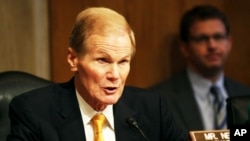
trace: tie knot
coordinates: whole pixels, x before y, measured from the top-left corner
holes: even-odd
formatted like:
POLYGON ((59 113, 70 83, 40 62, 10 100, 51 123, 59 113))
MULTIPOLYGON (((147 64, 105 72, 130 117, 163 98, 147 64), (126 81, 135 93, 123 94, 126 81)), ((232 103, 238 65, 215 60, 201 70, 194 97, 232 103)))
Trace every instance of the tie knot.
POLYGON ((217 96, 218 92, 218 87, 214 85, 213 84, 210 88, 210 91, 212 94, 216 94, 217 96))
POLYGON ((98 114, 97 113, 94 117, 93 115, 92 121, 104 122, 106 118, 102 113, 98 114))
POLYGON ((92 119, 92 121, 91 119, 93 126, 95 135, 96 134, 98 134, 102 132, 103 125, 104 125, 106 121, 106 117, 101 113, 102 114, 96 114, 92 119))
POLYGON ((221 99, 219 94, 219 90, 217 86, 213 85, 212 87, 211 85, 210 92, 214 97, 215 99, 215 101, 219 101, 221 99))

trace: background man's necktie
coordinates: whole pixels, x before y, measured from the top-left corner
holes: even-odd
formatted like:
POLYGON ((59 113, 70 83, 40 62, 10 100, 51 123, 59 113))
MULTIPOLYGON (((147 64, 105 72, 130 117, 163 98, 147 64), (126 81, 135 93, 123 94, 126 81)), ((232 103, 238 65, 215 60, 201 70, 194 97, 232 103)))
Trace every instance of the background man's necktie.
POLYGON ((103 125, 104 125, 106 121, 106 117, 102 114, 97 114, 92 118, 91 122, 92 121, 94 132, 94 141, 104 141, 103 135, 102 133, 103 125))
POLYGON ((226 121, 226 104, 225 99, 224 99, 219 91, 218 87, 216 86, 212 86, 210 89, 211 94, 214 96, 214 102, 213 100, 214 108, 214 121, 215 121, 214 125, 215 129, 225 129, 227 128, 226 121))

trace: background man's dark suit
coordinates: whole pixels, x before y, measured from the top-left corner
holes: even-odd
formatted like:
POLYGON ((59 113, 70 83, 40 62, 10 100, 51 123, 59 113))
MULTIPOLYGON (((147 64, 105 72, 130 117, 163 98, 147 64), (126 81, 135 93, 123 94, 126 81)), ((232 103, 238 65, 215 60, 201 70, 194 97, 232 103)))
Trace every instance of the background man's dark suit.
MULTIPOLYGON (((75 92, 75 88, 72 79, 70 82, 59 85, 54 85, 30 92, 22 95, 15 98, 10 105, 10 117, 12 120, 12 136, 7 139, 8 141, 16 139, 15 134, 20 135, 23 140, 35 140, 42 139, 45 141, 84 141, 85 139, 83 124, 75 92)), ((117 104, 114 105, 114 116, 116 140, 119 141, 140 141, 145 140, 137 129, 128 125, 126 122, 126 118, 133 117, 138 123, 138 124, 145 134, 150 140, 155 141, 166 140, 170 141, 185 140, 186 135, 177 128, 167 110, 164 100, 162 100, 159 95, 137 88, 129 87, 125 87, 123 95, 120 99, 117 104)))
MULTIPOLYGON (((168 104, 168 107, 173 114, 176 121, 179 125, 187 131, 194 130, 204 130, 204 127, 202 122, 202 118, 200 114, 199 109, 194 96, 194 93, 191 86, 190 81, 187 74, 187 71, 183 71, 183 72, 179 74, 152 87, 150 88, 156 91, 160 92, 164 94, 168 104)), ((250 89, 226 77, 225 78, 224 84, 226 89, 229 96, 230 97, 250 94, 250 89)))

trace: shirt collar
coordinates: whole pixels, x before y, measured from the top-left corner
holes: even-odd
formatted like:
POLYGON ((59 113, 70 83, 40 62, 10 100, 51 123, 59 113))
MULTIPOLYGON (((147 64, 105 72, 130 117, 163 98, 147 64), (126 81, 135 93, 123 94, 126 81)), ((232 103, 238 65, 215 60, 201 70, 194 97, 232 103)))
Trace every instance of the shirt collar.
POLYGON ((220 89, 224 87, 223 83, 224 79, 224 75, 222 72, 221 74, 217 80, 214 84, 209 80, 203 77, 199 74, 195 72, 190 69, 188 69, 188 76, 191 82, 191 85, 193 89, 195 94, 202 99, 209 97, 209 90, 212 85, 215 85, 220 89))
POLYGON ((93 109, 80 95, 78 91, 76 90, 77 99, 79 104, 79 106, 82 112, 82 117, 84 124, 90 124, 92 118, 95 114, 99 113, 103 113, 105 116, 108 122, 108 124, 114 131, 114 124, 113 109, 113 105, 109 105, 102 111, 98 111, 98 112, 93 109))

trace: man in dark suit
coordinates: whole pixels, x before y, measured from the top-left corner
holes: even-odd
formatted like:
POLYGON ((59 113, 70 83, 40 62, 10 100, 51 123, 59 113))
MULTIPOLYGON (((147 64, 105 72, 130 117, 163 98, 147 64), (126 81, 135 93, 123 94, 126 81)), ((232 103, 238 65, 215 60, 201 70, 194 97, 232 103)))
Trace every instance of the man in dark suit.
POLYGON ((207 5, 201 5, 193 8, 185 13, 181 19, 180 28, 181 45, 180 46, 181 51, 186 61, 187 67, 183 72, 170 78, 151 87, 151 89, 164 93, 170 109, 179 125, 187 131, 194 130, 227 129, 226 120, 226 99, 229 97, 250 94, 250 89, 224 76, 223 67, 231 49, 231 40, 229 24, 225 14, 215 7, 207 5), (216 87, 216 95, 213 95, 214 91, 212 89, 216 87))
POLYGON ((107 8, 88 8, 78 14, 70 39, 70 45, 68 52, 67 60, 71 69, 74 73, 74 77, 69 82, 53 85, 32 91, 21 95, 14 98, 10 105, 9 115, 11 120, 11 132, 6 141, 36 141, 40 140, 49 141, 115 141, 140 141, 144 140, 161 141, 182 141, 187 140, 187 134, 183 132, 177 127, 167 109, 166 104, 159 94, 138 88, 132 87, 125 87, 126 79, 129 73, 131 60, 135 53, 135 41, 133 32, 129 25, 123 16, 112 10, 107 8))

